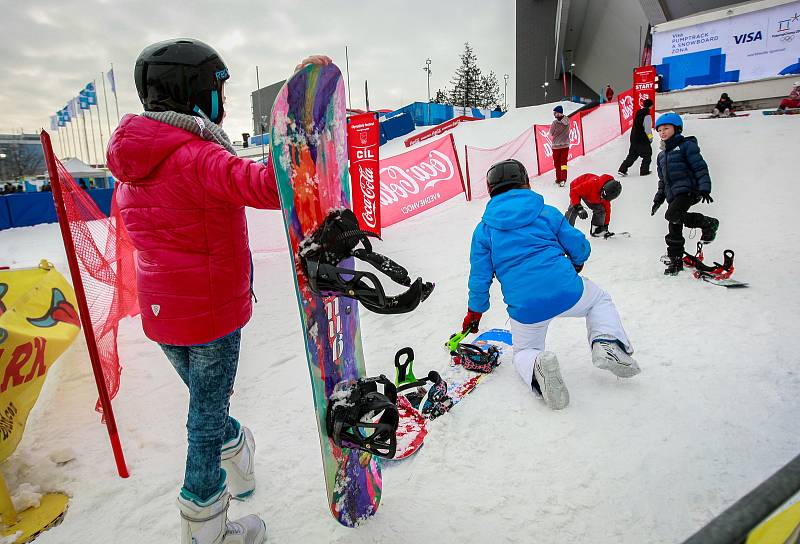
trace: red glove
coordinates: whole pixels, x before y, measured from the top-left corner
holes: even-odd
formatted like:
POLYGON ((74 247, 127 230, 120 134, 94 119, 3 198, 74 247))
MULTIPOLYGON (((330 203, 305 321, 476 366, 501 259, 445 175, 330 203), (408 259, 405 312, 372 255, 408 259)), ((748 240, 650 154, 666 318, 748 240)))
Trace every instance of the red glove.
POLYGON ((468 309, 468 313, 464 319, 462 326, 462 332, 467 332, 468 330, 473 333, 478 333, 478 326, 482 317, 482 313, 472 311, 471 309, 468 309))

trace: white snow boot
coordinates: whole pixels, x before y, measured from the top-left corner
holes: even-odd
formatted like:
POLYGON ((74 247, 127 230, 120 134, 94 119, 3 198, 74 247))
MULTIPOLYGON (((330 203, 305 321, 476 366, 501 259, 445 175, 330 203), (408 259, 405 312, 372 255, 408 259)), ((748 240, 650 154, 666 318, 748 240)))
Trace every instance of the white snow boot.
POLYGON ((183 488, 177 500, 180 511, 181 519, 181 544, 263 544, 266 540, 266 526, 261 518, 252 514, 233 521, 228 521, 227 515, 230 499, 227 487, 223 485, 221 489, 210 498, 204 501, 183 488))
POLYGON ((640 369, 636 361, 624 351, 617 341, 613 340, 596 340, 592 345, 592 363, 598 368, 607 370, 611 372, 615 375, 622 378, 630 378, 640 373, 640 369))
POLYGON ((227 485, 233 500, 243 500, 251 495, 255 489, 254 460, 255 444, 253 435, 249 428, 239 424, 239 432, 237 436, 224 444, 221 451, 221 467, 227 472, 227 485))
POLYGON ((540 392, 547 406, 554 410, 559 410, 565 408, 569 403, 569 394, 561 375, 558 361, 555 353, 547 351, 542 351, 537 357, 534 364, 534 371, 533 375, 534 383, 531 385, 540 392))

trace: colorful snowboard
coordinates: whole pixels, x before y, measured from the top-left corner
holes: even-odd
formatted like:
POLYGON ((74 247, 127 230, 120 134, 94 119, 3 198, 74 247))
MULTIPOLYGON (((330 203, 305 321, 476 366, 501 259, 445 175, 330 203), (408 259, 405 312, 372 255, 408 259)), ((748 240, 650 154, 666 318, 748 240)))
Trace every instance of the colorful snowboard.
POLYGON ((783 110, 768 110, 762 111, 763 115, 791 115, 800 114, 800 108, 790 108, 783 110))
MULTIPOLYGON (((280 91, 272 109, 270 146, 280 197, 286 231, 294 266, 294 276, 315 406, 329 507, 335 519, 345 526, 352 527, 376 512, 381 498, 382 484, 380 467, 375 457, 359 450, 337 447, 326 433, 326 415, 329 397, 338 382, 355 380, 366 375, 362 348, 357 301, 347 298, 321 297, 312 293, 298 257, 298 245, 322 223, 330 209, 350 207, 350 189, 347 159, 345 95, 341 72, 335 65, 324 66, 308 65, 290 78, 280 91)), ((353 262, 345 262, 345 266, 353 267, 353 262)))
MULTIPOLYGON (((397 452, 393 460, 401 460, 409 457, 415 453, 422 447, 424 438, 428 431, 423 423, 427 420, 406 401, 402 405, 402 394, 399 399, 400 413, 400 419, 397 436, 398 441, 397 452)), ((489 375, 468 371, 459 365, 452 363, 439 374, 448 384, 448 394, 453 402, 453 407, 477 387, 478 383, 485 379, 489 375)), ((495 345, 501 352, 501 361, 504 357, 504 353, 511 353, 512 340, 510 331, 503 329, 492 329, 484 332, 470 342, 485 349, 490 345, 495 345)))

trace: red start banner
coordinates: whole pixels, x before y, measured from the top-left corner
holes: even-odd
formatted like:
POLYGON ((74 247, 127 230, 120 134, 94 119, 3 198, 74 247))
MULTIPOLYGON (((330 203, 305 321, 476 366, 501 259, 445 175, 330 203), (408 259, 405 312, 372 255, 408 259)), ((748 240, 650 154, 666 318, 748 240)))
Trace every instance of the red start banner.
POLYGON ((618 95, 618 102, 621 134, 623 134, 631 128, 632 126, 636 109, 634 102, 634 89, 630 89, 618 95))
POLYGON ((373 112, 348 117, 348 143, 350 166, 352 208, 362 229, 380 236, 381 232, 381 207, 379 203, 380 186, 379 149, 380 140, 378 114, 373 112))
POLYGON ((452 136, 448 135, 417 149, 381 161, 380 174, 383 181, 380 188, 381 223, 384 228, 425 211, 464 192, 464 187, 462 175, 452 136))
POLYGON ((649 98, 653 103, 651 110, 651 116, 655 122, 656 84, 656 76, 657 74, 655 66, 644 66, 635 68, 633 78, 634 106, 637 111, 643 107, 644 100, 649 98))
MULTIPOLYGON (((549 135, 550 125, 535 125, 535 136, 538 165, 538 173, 541 174, 554 168, 553 153, 551 141, 549 135)), ((570 149, 567 160, 569 161, 580 156, 584 155, 584 149, 582 125, 582 114, 577 114, 570 117, 570 149)))
POLYGON ((408 138, 404 142, 406 147, 410 147, 418 143, 442 134, 454 128, 462 122, 479 120, 478 118, 462 115, 444 122, 430 129, 408 138))

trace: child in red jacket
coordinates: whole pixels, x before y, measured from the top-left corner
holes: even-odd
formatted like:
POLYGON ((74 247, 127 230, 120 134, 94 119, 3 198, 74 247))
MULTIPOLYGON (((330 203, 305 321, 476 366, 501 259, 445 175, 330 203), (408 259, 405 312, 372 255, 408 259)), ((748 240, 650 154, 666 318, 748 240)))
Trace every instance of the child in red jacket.
POLYGON ((611 201, 620 195, 622 188, 621 183, 608 174, 598 175, 587 173, 574 179, 570 185, 570 205, 565 214, 570 224, 574 226, 576 218, 587 219, 588 214, 581 202, 582 200, 592 211, 590 235, 596 237, 605 236, 606 238, 614 234, 608 231, 608 227, 611 216, 611 201))
MULTIPOLYGON (((137 251, 137 283, 143 329, 146 335, 160 346, 189 390, 188 443, 184 481, 178 499, 181 521, 181 544, 262 543, 266 538, 266 526, 260 517, 251 514, 232 522, 227 517, 229 498, 244 500, 255 490, 254 461, 255 445, 252 432, 228 414, 238 364, 241 332, 252 313, 252 267, 244 208, 280 209, 273 167, 237 157, 229 139, 220 126, 224 117, 224 83, 229 77, 227 66, 212 47, 193 39, 173 39, 151 45, 143 50, 135 64, 134 79, 145 113, 125 116, 108 144, 108 165, 119 183, 115 195, 121 216, 137 251)), ((330 64, 328 57, 311 57, 303 63, 330 64)))

